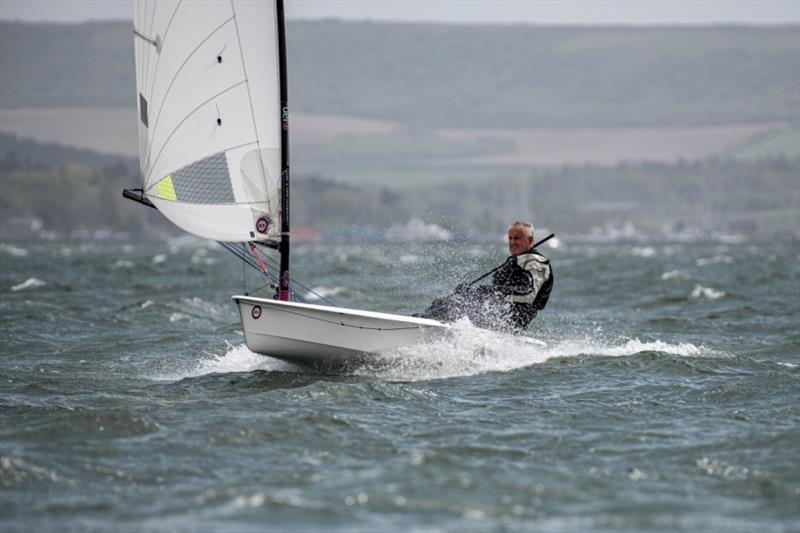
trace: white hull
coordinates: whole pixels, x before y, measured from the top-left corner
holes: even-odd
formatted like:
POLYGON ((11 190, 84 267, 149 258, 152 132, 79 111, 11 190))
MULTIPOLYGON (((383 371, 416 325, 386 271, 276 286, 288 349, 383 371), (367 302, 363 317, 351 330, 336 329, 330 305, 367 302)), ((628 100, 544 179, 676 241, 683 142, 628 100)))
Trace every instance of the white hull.
POLYGON ((447 333, 449 327, 435 320, 390 314, 334 307, 283 301, 247 296, 232 296, 239 309, 247 346, 251 351, 291 362, 318 364, 341 364, 365 359, 369 355, 402 347, 421 344, 441 338, 447 333))

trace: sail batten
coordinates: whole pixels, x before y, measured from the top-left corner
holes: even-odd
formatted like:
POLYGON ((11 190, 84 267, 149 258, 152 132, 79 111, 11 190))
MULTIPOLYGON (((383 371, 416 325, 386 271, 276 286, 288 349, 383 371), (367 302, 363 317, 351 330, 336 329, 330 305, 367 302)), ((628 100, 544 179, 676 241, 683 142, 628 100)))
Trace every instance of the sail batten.
MULTIPOLYGON (((173 135, 175 135, 179 128, 189 119, 204 106, 215 100, 227 92, 240 86, 246 82, 242 81, 228 88, 213 96, 206 101, 202 103, 196 108, 190 112, 186 116, 170 133, 163 145, 161 151, 157 154, 155 159, 151 161, 149 157, 149 150, 148 153, 148 160, 147 173, 150 174, 150 172, 157 162, 173 135)), ((241 146, 248 144, 257 144, 257 140, 253 140, 248 143, 243 143, 241 146)), ((219 112, 218 105, 216 110, 219 112)))
POLYGON ((170 0, 134 0, 134 21, 140 162, 143 191, 164 215, 187 232, 209 239, 238 242, 274 238, 278 233, 280 176, 281 172, 281 126, 277 24, 274 2, 235 0, 228 2, 190 2, 170 0))
MULTIPOLYGON (((165 91, 163 99, 161 101, 161 105, 157 111, 154 123, 153 130, 157 129, 158 123, 158 119, 161 113, 163 106, 169 95, 171 89, 179 76, 180 72, 193 56, 202 46, 211 37, 233 19, 232 15, 230 18, 219 26, 200 43, 198 45, 186 58, 172 78, 165 91)), ((150 157, 151 151, 151 146, 147 146, 147 168, 149 169, 151 165, 150 157)))

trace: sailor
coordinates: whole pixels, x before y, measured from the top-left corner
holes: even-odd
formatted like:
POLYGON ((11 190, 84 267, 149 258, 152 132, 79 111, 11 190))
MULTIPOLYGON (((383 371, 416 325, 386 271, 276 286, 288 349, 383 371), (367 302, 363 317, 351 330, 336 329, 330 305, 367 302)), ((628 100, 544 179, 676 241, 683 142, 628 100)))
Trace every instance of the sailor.
POLYGON ((466 315, 474 325, 489 329, 512 332, 519 332, 525 329, 540 310, 546 306, 553 286, 553 273, 548 259, 533 249, 534 235, 534 226, 528 222, 518 221, 511 224, 508 229, 508 243, 510 255, 503 265, 494 273, 491 284, 473 287, 468 284, 460 284, 453 295, 435 300, 421 316, 447 322, 451 322, 466 315))

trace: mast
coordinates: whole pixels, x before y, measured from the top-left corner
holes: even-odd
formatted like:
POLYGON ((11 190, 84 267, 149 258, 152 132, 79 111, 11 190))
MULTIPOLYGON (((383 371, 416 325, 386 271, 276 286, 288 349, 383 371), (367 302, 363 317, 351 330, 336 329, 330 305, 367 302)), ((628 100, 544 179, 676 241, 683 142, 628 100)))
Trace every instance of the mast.
POLYGON ((279 246, 280 258, 280 271, 279 300, 289 301, 289 283, 290 279, 289 270, 290 235, 289 151, 288 87, 286 69, 286 54, 284 12, 283 0, 276 0, 279 66, 281 126, 281 237, 279 246))

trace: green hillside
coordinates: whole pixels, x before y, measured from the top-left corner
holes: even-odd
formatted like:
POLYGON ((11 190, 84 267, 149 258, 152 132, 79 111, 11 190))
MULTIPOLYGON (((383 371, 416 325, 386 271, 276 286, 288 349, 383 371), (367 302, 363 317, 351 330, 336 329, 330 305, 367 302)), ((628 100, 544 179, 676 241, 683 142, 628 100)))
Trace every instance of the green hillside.
MULTIPOLYGON (((289 21, 288 30, 290 104, 293 111, 392 120, 416 127, 487 127, 686 126, 774 122, 800 123, 800 30, 797 26, 613 27, 470 26, 327 21, 289 21)), ((0 23, 0 107, 126 107, 134 105, 132 26, 121 22, 94 22, 75 25, 0 23)))

